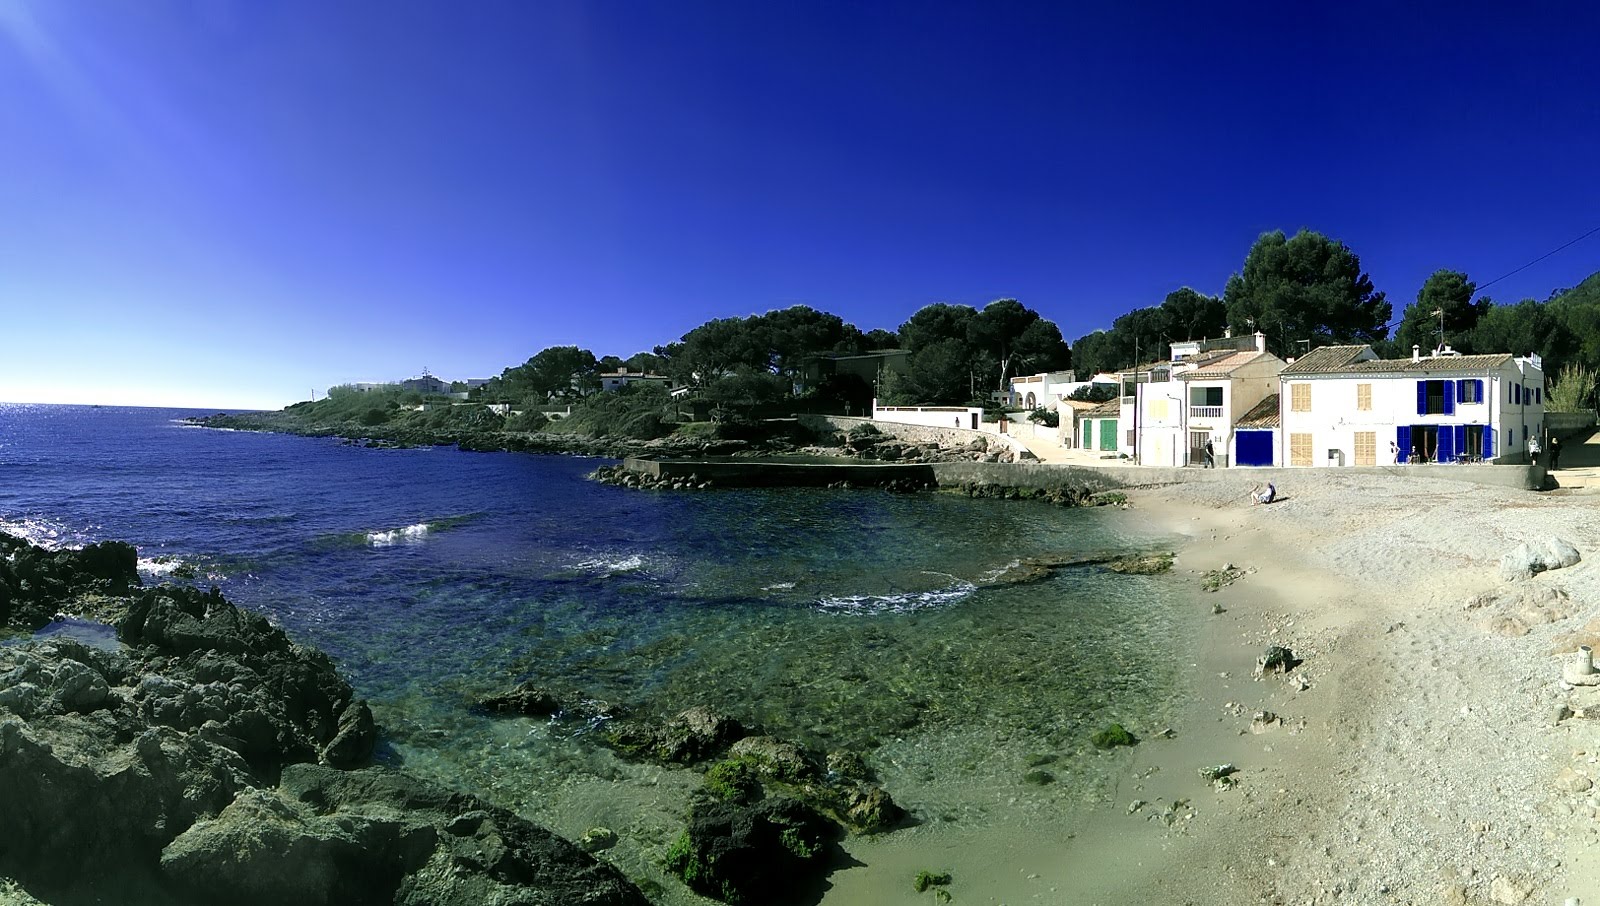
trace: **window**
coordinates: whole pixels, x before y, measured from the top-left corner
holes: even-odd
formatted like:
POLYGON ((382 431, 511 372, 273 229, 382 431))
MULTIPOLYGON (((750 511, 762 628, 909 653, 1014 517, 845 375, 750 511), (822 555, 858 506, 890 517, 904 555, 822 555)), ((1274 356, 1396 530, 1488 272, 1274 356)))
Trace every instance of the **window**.
POLYGON ((1362 383, 1356 385, 1356 407, 1358 411, 1372 411, 1372 385, 1369 383, 1362 383))
POLYGON ((1290 433, 1290 466, 1312 466, 1312 433, 1290 433))
POLYGON ((1309 383, 1291 384, 1291 412, 1311 412, 1311 388, 1309 383))
POLYGON ((1463 380, 1458 382, 1457 402, 1465 404, 1483 403, 1483 380, 1463 380))
POLYGON ((1437 380, 1417 381, 1417 415, 1453 415, 1457 389, 1455 381, 1437 380))
POLYGON ((1376 466, 1376 432, 1354 432, 1354 466, 1376 466))
POLYGON ((1537 405, 1542 405, 1542 388, 1535 387, 1534 390, 1535 395, 1534 402, 1537 405))
POLYGON ((1190 388, 1190 405, 1197 407, 1223 407, 1223 387, 1205 387, 1195 386, 1190 388))

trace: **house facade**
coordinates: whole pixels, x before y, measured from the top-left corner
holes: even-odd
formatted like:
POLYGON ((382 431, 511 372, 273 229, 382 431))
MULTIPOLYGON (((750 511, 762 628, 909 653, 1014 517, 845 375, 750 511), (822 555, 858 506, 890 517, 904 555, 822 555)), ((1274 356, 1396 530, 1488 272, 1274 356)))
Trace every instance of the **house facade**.
POLYGON ((616 372, 602 372, 598 374, 602 391, 610 391, 619 390, 634 383, 649 383, 658 385, 670 390, 675 386, 672 378, 668 376, 642 372, 631 371, 625 366, 621 366, 616 372))
POLYGON ((1236 422, 1278 389, 1278 375, 1287 363, 1265 350, 1265 336, 1259 333, 1251 336, 1210 341, 1192 341, 1172 345, 1173 359, 1124 373, 1123 410, 1125 449, 1140 465, 1177 467, 1203 463, 1208 442, 1218 467, 1230 464, 1236 422))
POLYGON ((1335 346, 1316 349, 1287 366, 1279 376, 1281 421, 1277 462, 1292 467, 1367 466, 1414 462, 1526 462, 1528 437, 1543 435, 1545 383, 1539 356, 1515 357, 1510 354, 1460 355, 1447 347, 1424 357, 1416 347, 1409 359, 1380 359, 1369 346, 1335 346))
POLYGON ((1037 408, 1054 408, 1060 398, 1052 388, 1065 384, 1074 384, 1077 375, 1072 371, 1055 371, 1015 377, 1010 381, 1010 405, 1031 410, 1037 408))
POLYGON ((1077 419, 1076 440, 1075 446, 1080 449, 1097 451, 1102 453, 1113 454, 1122 452, 1122 438, 1121 420, 1122 404, 1121 399, 1111 399, 1079 414, 1077 419))

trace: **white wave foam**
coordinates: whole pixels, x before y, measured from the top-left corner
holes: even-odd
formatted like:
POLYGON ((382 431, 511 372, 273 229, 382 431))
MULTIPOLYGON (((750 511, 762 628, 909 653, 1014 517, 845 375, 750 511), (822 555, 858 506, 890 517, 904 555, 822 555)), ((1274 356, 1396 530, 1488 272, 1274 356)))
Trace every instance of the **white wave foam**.
POLYGON ((608 574, 637 571, 645 567, 647 562, 644 556, 637 554, 625 555, 627 556, 594 557, 575 563, 576 568, 583 570, 608 574))
POLYGON ((964 599, 976 590, 976 586, 967 582, 960 582, 946 588, 914 592, 907 592, 877 595, 845 595, 824 597, 817 602, 816 607, 823 612, 853 615, 867 615, 903 613, 952 605, 964 599))
POLYGON ((367 533, 366 538, 368 544, 374 547, 383 547, 390 546, 400 543, 407 543, 420 541, 430 533, 430 523, 419 523, 401 528, 387 531, 367 533))
POLYGON ((781 582, 762 587, 762 591, 772 591, 791 590, 796 587, 796 582, 781 582))
POLYGON ((81 548, 88 542, 80 533, 71 529, 64 524, 40 518, 30 518, 8 519, 0 518, 0 531, 22 538, 37 546, 48 550, 71 549, 81 548))
POLYGON ((137 565, 138 572, 154 576, 170 575, 184 564, 179 558, 169 555, 162 555, 152 558, 138 558, 137 565))

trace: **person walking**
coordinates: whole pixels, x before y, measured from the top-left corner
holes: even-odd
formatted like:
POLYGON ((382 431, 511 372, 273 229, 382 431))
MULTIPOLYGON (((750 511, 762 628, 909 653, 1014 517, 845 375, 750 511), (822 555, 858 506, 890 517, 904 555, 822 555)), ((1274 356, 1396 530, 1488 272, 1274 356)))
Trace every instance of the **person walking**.
POLYGON ((1540 443, 1537 434, 1530 434, 1528 441, 1528 449, 1531 465, 1538 465, 1539 455, 1542 451, 1540 443))
POLYGON ((1212 440, 1208 438, 1204 446, 1204 460, 1205 468, 1214 468, 1215 460, 1214 448, 1212 440))
POLYGON ((1549 469, 1553 471, 1559 468, 1560 449, 1561 449, 1558 438, 1553 434, 1549 440, 1548 449, 1548 453, 1549 469))

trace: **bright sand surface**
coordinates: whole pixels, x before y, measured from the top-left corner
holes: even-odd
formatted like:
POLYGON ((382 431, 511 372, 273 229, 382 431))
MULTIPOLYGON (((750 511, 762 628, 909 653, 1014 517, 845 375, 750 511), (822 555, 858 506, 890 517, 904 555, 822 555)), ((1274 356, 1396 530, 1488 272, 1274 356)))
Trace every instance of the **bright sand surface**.
POLYGON ((1600 496, 1560 492, 1541 494, 1444 481, 1425 481, 1392 470, 1307 470, 1279 488, 1285 499, 1266 508, 1249 505, 1249 477, 1137 491, 1127 518, 1159 520, 1187 539, 1174 570, 1199 586, 1203 573, 1232 563, 1248 573, 1216 593, 1197 595, 1197 607, 1219 604, 1187 649, 1171 653, 1190 672, 1189 700, 1170 740, 1139 726, 1140 745, 1100 757, 1117 776, 1114 798, 1068 816, 1008 829, 929 823, 878 838, 847 841, 849 853, 871 868, 835 871, 824 904, 931 903, 909 883, 920 869, 949 870, 954 903, 1164 904, 1481 903, 1600 903, 1596 777, 1600 720, 1552 719, 1557 704, 1584 705, 1586 691, 1561 688, 1561 653, 1600 633, 1600 496), (1515 582, 1499 577, 1499 558, 1523 541, 1554 536, 1572 542, 1586 559, 1574 566, 1515 582), (1256 657, 1276 643, 1305 659, 1289 676, 1252 677, 1256 657), (1198 777, 1198 768, 1224 763, 1239 767, 1237 787, 1218 791, 1198 777), (1176 800, 1187 800, 1194 814, 1170 825, 1153 818, 1176 800), (1263 733, 1250 732, 1252 716, 1265 709, 1284 721, 1263 733))

